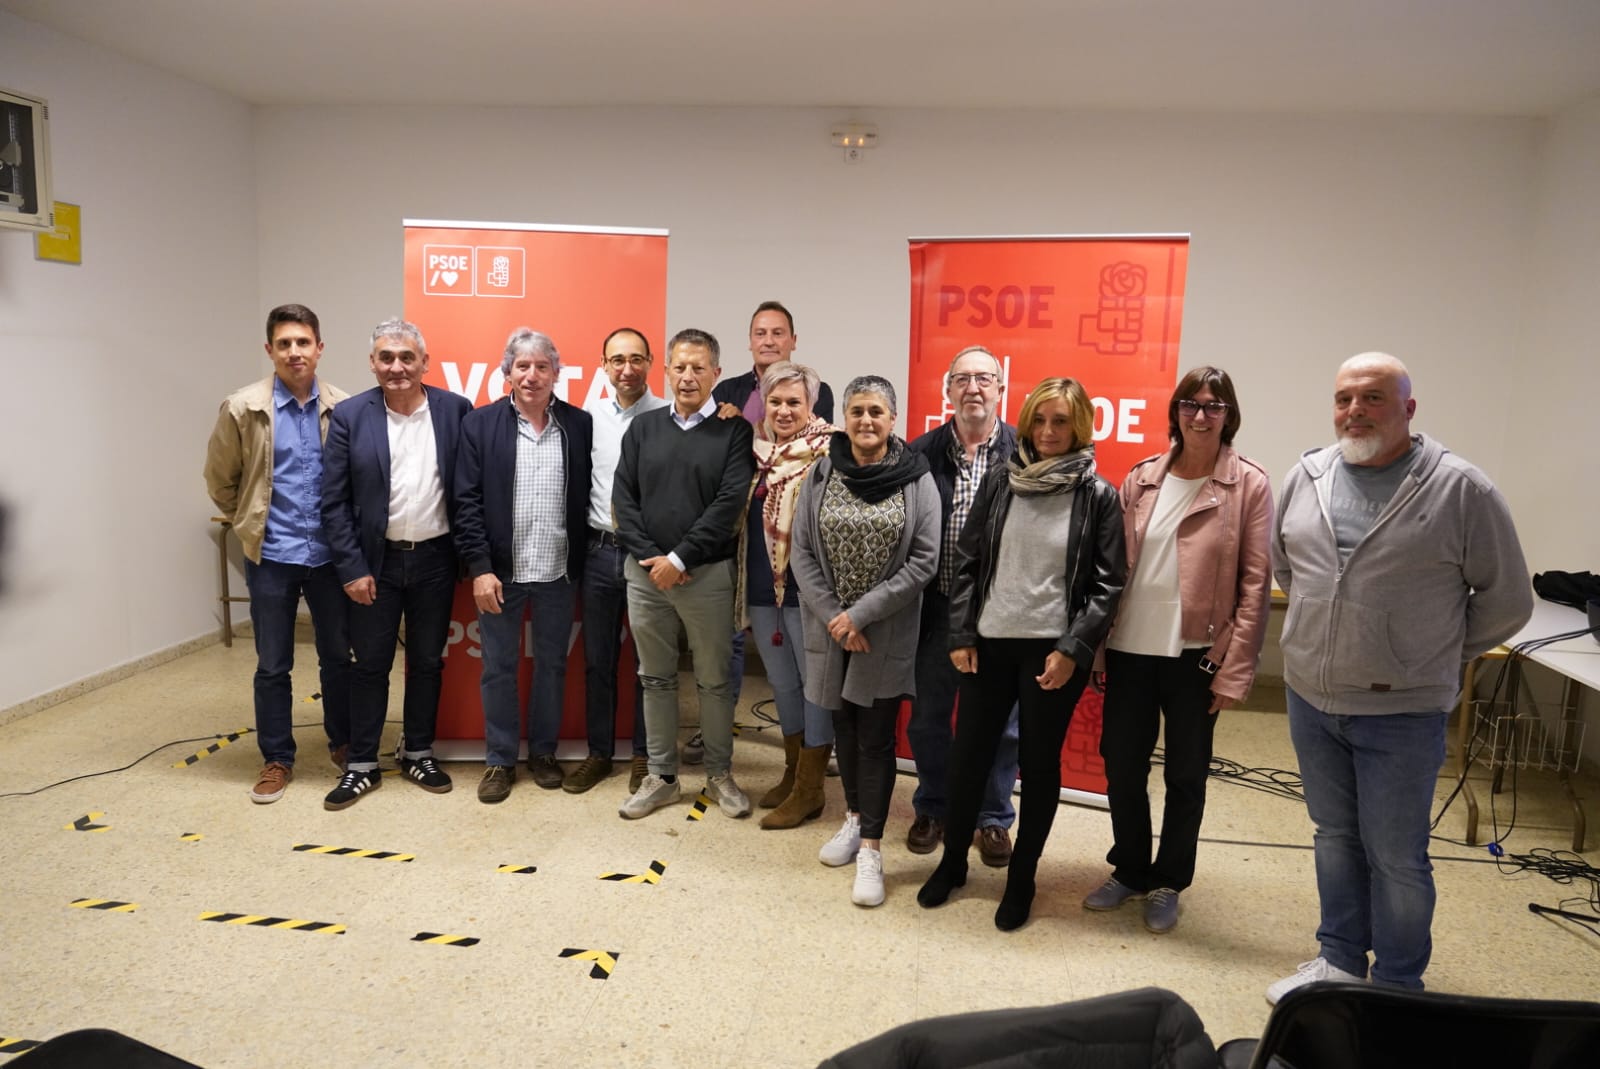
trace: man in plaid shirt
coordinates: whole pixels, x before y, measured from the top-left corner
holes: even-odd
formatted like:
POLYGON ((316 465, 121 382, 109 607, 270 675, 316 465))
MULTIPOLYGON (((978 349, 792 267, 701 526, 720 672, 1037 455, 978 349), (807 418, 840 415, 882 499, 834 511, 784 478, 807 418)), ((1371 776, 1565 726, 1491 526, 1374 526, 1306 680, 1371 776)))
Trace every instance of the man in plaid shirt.
POLYGON ((481 803, 503 802, 516 778, 521 712, 518 684, 524 617, 531 610, 535 665, 528 720, 528 766, 536 785, 546 789, 561 788, 564 775, 554 755, 564 704, 567 648, 586 551, 586 519, 591 479, 592 417, 552 395, 560 370, 560 355, 549 337, 524 327, 511 333, 501 366, 510 390, 509 396, 471 412, 463 419, 456 477, 458 498, 457 547, 472 585, 479 621, 483 663, 481 683, 487 766, 477 791, 481 803))
MULTIPOLYGON (((946 780, 959 675, 949 658, 949 589, 956 569, 955 550, 957 538, 986 472, 1005 463, 1016 448, 1015 429, 998 418, 1004 385, 1001 362, 986 348, 972 345, 958 353, 947 371, 945 388, 953 418, 910 443, 910 448, 925 454, 941 496, 943 530, 938 573, 924 594, 916 670, 916 694, 907 731, 920 781, 913 798, 915 818, 906 840, 913 853, 930 853, 941 843, 947 798, 946 780)), ((1009 828, 1016 818, 1011 796, 1018 769, 1017 717, 1014 709, 998 752, 978 822, 977 843, 983 862, 1001 868, 1009 862, 1011 851, 1009 828)))

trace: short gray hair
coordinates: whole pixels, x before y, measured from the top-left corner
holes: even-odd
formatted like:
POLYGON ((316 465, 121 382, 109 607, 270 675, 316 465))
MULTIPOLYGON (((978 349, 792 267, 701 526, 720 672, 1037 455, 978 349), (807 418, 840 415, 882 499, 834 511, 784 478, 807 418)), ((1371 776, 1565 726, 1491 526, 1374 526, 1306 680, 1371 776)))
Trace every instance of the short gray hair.
POLYGON ((820 391, 820 377, 816 371, 808 366, 788 361, 778 361, 770 366, 762 376, 760 382, 760 393, 764 402, 772 390, 785 383, 799 380, 803 385, 809 408, 815 408, 820 391))
POLYGON ((947 384, 949 375, 953 373, 957 363, 967 355, 981 354, 994 361, 997 378, 1003 371, 1001 361, 991 350, 981 345, 972 345, 960 350, 952 359, 946 373, 945 380, 947 384))
POLYGON ((502 374, 508 376, 517 357, 524 354, 545 355, 550 359, 554 371, 559 373, 561 366, 559 354, 553 341, 546 335, 526 327, 518 327, 511 333, 505 348, 502 364, 502 374))
POLYGON ((892 415, 898 416, 897 396, 893 385, 886 379, 877 375, 869 374, 856 377, 849 382, 843 393, 842 408, 847 408, 852 398, 857 394, 868 393, 878 394, 886 400, 892 415))
POLYGON ((426 344, 420 331, 416 325, 397 317, 393 317, 380 322, 373 330, 369 345, 369 350, 376 351, 381 341, 387 338, 403 338, 414 347, 419 357, 427 355, 426 344))

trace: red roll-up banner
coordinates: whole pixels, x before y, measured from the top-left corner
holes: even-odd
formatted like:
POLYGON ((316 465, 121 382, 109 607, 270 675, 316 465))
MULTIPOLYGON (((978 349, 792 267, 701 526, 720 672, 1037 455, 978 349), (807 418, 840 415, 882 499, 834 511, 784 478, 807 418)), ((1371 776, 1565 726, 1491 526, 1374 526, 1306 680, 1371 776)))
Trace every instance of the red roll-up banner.
MULTIPOLYGON (((500 360, 511 331, 524 325, 551 337, 562 357, 555 397, 581 407, 608 394, 609 384, 600 367, 602 340, 615 328, 627 325, 643 332, 656 352, 665 340, 667 231, 526 224, 405 220, 404 315, 422 330, 429 348, 428 384, 450 390, 482 406, 506 394, 500 360)), ((438 724, 439 752, 445 757, 482 758, 482 743, 450 742, 484 738, 479 683, 481 664, 477 620, 468 583, 458 588, 446 650, 438 724)), ((569 638, 566 692, 560 738, 584 739, 584 666, 578 625, 569 638)), ((631 735, 634 686, 631 651, 625 650, 618 668, 618 740, 631 735)), ((521 688, 526 696, 532 672, 531 637, 525 641, 521 688)), ((582 757, 587 746, 562 747, 582 757)), ((661 371, 656 368, 653 389, 661 390, 661 371)))
MULTIPOLYGON (((1189 240, 1187 235, 912 238, 910 358, 906 404, 907 436, 913 438, 951 418, 942 378, 956 352, 981 344, 999 356, 1003 372, 1002 418, 1014 424, 1030 387, 1045 377, 1069 376, 1081 381, 1093 401, 1097 468, 1115 486, 1135 463, 1167 446, 1166 406, 1179 373, 1179 344, 1189 240)), ((1090 690, 1079 703, 1062 754, 1063 796, 1103 802, 1106 786, 1098 746, 1101 718, 1100 697, 1090 690)), ((911 757, 902 726, 899 756, 911 757)))

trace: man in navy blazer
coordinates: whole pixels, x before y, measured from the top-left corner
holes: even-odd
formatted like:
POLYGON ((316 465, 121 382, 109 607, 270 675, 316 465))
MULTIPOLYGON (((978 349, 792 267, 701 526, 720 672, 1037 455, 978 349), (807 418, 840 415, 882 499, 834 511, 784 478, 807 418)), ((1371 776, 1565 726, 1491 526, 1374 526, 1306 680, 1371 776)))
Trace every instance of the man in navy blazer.
POLYGON ((463 418, 473 407, 465 398, 421 383, 429 362, 424 340, 415 324, 392 318, 379 324, 372 333, 370 364, 379 386, 341 402, 334 410, 325 447, 322 514, 335 568, 351 602, 349 632, 356 661, 351 696, 351 738, 344 774, 323 804, 327 810, 343 810, 380 785, 378 749, 388 707, 389 683, 402 617, 406 628, 406 678, 400 763, 402 774, 432 793, 449 792, 453 783, 432 756, 441 686, 442 662, 458 569, 451 533, 456 521, 453 487, 456 455, 463 418))
POLYGON ((459 500, 455 542, 473 586, 482 653, 481 693, 485 725, 486 769, 478 788, 478 800, 492 805, 506 799, 516 778, 522 708, 518 686, 524 615, 530 611, 535 671, 528 712, 528 766, 535 783, 545 789, 561 788, 565 776, 554 755, 564 707, 566 660, 587 546, 587 514, 591 481, 592 420, 589 414, 553 396, 560 374, 560 356, 550 337, 522 326, 510 335, 501 364, 510 395, 476 410, 464 419, 455 482, 459 500))

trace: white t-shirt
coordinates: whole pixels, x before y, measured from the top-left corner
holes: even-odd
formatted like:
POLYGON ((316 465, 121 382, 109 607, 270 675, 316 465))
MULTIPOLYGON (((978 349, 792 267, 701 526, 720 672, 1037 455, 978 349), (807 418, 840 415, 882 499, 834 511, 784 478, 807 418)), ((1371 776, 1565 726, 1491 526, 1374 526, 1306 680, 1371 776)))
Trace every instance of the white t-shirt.
POLYGON ((1107 643, 1109 648, 1128 653, 1169 657, 1179 656, 1184 646, 1181 634, 1182 615, 1177 546, 1177 528, 1209 477, 1182 479, 1168 473, 1158 490, 1133 578, 1124 591, 1115 624, 1107 643))

